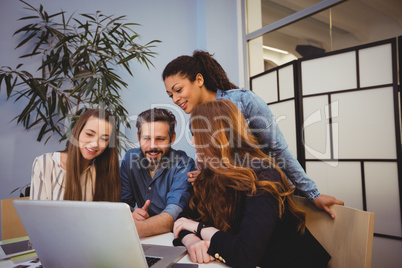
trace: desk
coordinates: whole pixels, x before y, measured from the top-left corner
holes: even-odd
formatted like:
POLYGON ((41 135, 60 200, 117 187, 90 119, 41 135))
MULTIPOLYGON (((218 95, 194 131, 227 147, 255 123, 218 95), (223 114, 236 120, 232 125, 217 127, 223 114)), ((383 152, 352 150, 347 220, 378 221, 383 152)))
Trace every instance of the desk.
MULTIPOLYGON (((172 246, 172 242, 174 237, 172 233, 167 233, 163 234, 150 237, 142 238, 141 237, 141 241, 142 243, 151 244, 164 245, 168 246, 172 246)), ((204 264, 199 264, 199 267, 212 268, 218 268, 227 267, 229 266, 222 264, 224 263, 216 262, 210 262, 212 263, 204 264)), ((193 263, 190 259, 188 254, 187 254, 177 263, 193 263)))
MULTIPOLYGON (((151 244, 164 245, 168 246, 172 246, 173 237, 173 233, 167 233, 163 234, 150 237, 142 238, 141 241, 142 243, 151 244)), ((208 264, 199 264, 200 268, 204 267, 205 268, 216 268, 229 267, 219 262, 212 262, 208 264)), ((12 260, 8 259, 9 260, 0 260, 0 268, 11 268, 16 266, 18 264, 14 264, 12 260)), ((193 263, 190 259, 188 254, 185 255, 185 256, 180 259, 179 263, 193 263)))

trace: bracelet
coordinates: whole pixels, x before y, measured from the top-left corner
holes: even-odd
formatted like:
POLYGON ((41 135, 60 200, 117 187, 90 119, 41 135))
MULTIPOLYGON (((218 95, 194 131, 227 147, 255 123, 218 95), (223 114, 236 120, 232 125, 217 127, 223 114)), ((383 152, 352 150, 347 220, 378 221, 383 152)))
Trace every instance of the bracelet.
POLYGON ((201 239, 202 241, 201 232, 202 228, 206 227, 205 226, 205 224, 201 222, 198 224, 198 225, 197 229, 195 233, 195 235, 201 239))

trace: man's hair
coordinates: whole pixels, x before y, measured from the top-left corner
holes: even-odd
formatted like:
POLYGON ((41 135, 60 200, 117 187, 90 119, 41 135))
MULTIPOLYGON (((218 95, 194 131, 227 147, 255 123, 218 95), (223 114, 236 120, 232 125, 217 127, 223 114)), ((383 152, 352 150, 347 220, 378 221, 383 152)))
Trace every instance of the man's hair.
POLYGON ((168 123, 169 129, 169 136, 171 141, 175 132, 176 119, 173 113, 171 112, 166 109, 158 108, 154 108, 145 111, 139 114, 136 125, 138 132, 139 136, 141 136, 141 128, 144 123, 159 122, 164 122, 168 123))

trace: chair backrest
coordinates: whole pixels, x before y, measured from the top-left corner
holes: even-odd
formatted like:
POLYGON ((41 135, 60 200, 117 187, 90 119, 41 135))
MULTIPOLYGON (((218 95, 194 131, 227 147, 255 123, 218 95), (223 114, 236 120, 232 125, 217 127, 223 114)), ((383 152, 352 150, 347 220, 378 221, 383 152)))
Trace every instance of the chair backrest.
POLYGON ((22 197, 24 198, 19 198, 5 199, 1 200, 1 222, 2 240, 10 239, 20 237, 27 236, 27 234, 14 207, 12 203, 13 199, 27 199, 30 197, 22 197))
POLYGON ((332 268, 345 267, 352 267, 356 268, 363 267, 371 267, 372 248, 373 244, 374 222, 375 217, 374 213, 337 205, 333 205, 332 209, 336 215, 336 219, 331 219, 327 213, 318 209, 309 201, 303 197, 295 196, 296 204, 306 212, 306 226, 315 237, 328 252, 332 257, 329 263, 328 267, 332 268))

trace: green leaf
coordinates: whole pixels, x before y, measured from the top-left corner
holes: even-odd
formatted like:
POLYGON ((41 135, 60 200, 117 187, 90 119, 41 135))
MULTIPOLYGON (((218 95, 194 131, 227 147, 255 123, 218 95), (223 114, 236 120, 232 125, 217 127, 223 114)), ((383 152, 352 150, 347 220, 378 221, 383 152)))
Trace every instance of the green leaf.
MULTIPOLYGON (((21 1, 30 14, 24 14, 19 21, 28 23, 13 34, 20 34, 17 48, 25 45, 25 51, 20 58, 34 57, 39 71, 32 74, 24 70, 18 71, 23 64, 17 65, 16 71, 6 66, 0 70, 0 86, 7 89, 8 97, 15 96, 14 102, 26 99, 21 113, 14 119, 28 129, 33 130, 39 126, 38 141, 42 140, 46 143, 52 135, 60 135, 60 141, 67 138, 61 131, 64 127, 64 119, 69 114, 75 114, 76 110, 82 103, 96 104, 102 103, 107 107, 113 107, 119 123, 131 127, 125 120, 129 112, 123 107, 121 90, 129 86, 120 76, 121 70, 133 76, 132 69, 129 62, 135 62, 143 64, 148 68, 152 65, 150 58, 157 54, 151 51, 160 40, 154 40, 144 45, 134 42, 140 38, 133 28, 141 24, 124 21, 128 18, 124 15, 106 15, 99 11, 94 14, 82 14, 78 17, 73 13, 67 17, 64 11, 51 14, 47 12, 41 4, 37 9, 26 2, 21 1), (115 70, 116 66, 121 66, 118 74, 115 70)), ((119 148, 125 147, 120 142, 119 148)))
POLYGON ((36 19, 41 17, 34 15, 36 16, 31 16, 23 17, 17 20, 21 20, 36 19))
POLYGON ((48 125, 48 124, 45 123, 42 127, 38 135, 37 140, 38 141, 40 142, 44 135, 45 133, 46 135, 46 129, 48 125))
POLYGON ((35 32, 31 33, 27 38, 23 39, 23 41, 22 41, 18 44, 16 48, 19 48, 20 47, 29 41, 34 37, 35 37, 37 33, 35 32))
POLYGON ((63 11, 56 13, 49 16, 49 18, 51 18, 56 17, 65 13, 66 12, 63 11))
POLYGON ((123 25, 128 26, 141 26, 141 24, 137 23, 126 23, 123 25))
POLYGON ((81 16, 86 17, 93 21, 97 20, 92 16, 88 14, 80 14, 81 16))

